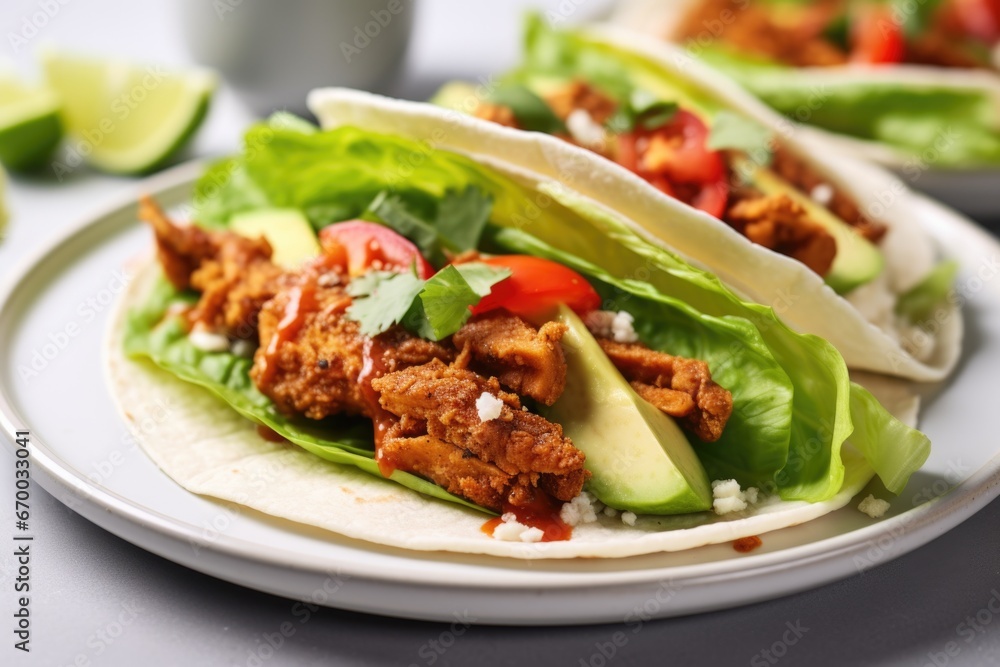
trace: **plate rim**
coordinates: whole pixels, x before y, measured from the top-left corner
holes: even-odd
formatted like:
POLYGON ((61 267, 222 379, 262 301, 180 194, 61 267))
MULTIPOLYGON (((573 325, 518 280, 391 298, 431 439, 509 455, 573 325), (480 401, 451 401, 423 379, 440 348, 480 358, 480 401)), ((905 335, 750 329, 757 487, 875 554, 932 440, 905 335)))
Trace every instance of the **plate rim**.
MULTIPOLYGON (((541 583, 546 589, 601 588, 653 583, 667 579, 692 585, 765 575, 780 569, 785 571, 843 559, 865 551, 883 535, 905 536, 911 539, 896 539, 876 565, 881 564, 917 548, 953 528, 1000 495, 1000 449, 974 473, 946 493, 892 517, 846 533, 768 553, 745 555, 714 562, 600 572, 506 570, 502 581, 485 580, 472 573, 453 573, 446 582, 432 572, 390 572, 360 563, 326 562, 283 549, 263 553, 250 548, 255 543, 225 534, 209 541, 201 536, 192 524, 167 516, 93 483, 61 458, 56 451, 32 433, 31 456, 49 478, 74 496, 141 528, 150 529, 175 541, 236 559, 312 573, 329 573, 334 564, 343 575, 374 582, 466 589, 536 589, 541 583)), ((6 320, 20 285, 31 278, 36 268, 73 238, 107 222, 108 218, 135 204, 138 192, 156 193, 193 183, 206 161, 196 158, 141 181, 127 191, 79 217, 22 257, 0 285, 0 326, 6 320)), ((978 226, 934 201, 913 193, 922 203, 949 214, 950 224, 958 225, 962 233, 971 234, 1000 253, 1000 243, 978 226)), ((0 418, 6 446, 11 447, 18 420, 22 421, 11 400, 9 387, 0 381, 0 418)), ((488 567, 503 567, 504 559, 499 557, 453 554, 457 557, 489 560, 488 567)), ((447 552, 421 552, 390 548, 418 561, 422 555, 448 556, 447 552)), ((86 516, 122 539, 133 541, 130 537, 86 516)), ((555 559, 547 562, 571 566, 575 559, 555 559)), ((55 499, 80 513, 55 492, 55 499)), ((139 540, 137 546, 153 551, 139 540)), ((176 562, 180 560, 155 551, 176 562)))

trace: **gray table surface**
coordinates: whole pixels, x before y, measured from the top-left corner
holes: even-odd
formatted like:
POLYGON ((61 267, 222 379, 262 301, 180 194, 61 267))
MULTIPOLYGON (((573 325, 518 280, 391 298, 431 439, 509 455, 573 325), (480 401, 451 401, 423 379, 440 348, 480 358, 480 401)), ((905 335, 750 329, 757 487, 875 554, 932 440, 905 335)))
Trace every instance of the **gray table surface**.
MULTIPOLYGON (((15 562, 11 552, 1 556, 0 665, 167 665, 612 665, 678 664, 707 665, 1000 665, 1000 501, 996 501, 946 535, 908 555, 847 580, 779 600, 714 613, 647 623, 611 654, 617 625, 555 628, 474 627, 452 635, 448 626, 322 609, 300 624, 290 601, 221 582, 148 553, 84 520, 35 486, 32 513, 36 552, 33 562, 33 651, 26 655, 12 648, 15 562), (260 650, 288 620, 296 620, 296 630, 276 651, 260 650), (799 628, 800 639, 772 654, 763 652, 781 640, 790 626, 799 628)), ((453 0, 421 0, 410 57, 397 89, 399 95, 421 99, 445 79, 502 70, 517 57, 517 6, 535 4, 559 10, 579 6, 582 14, 603 4, 595 0, 500 3, 453 0)), ((121 0, 60 1, 59 10, 25 49, 1 46, 24 72, 32 68, 31 50, 45 40, 81 50, 124 55, 168 63, 187 63, 174 10, 167 1, 132 3, 121 0)), ((132 182, 81 170, 59 185, 49 178, 14 179, 8 198, 14 217, 0 248, 0 279, 15 261, 65 224, 107 201, 132 182)), ((206 124, 189 153, 211 156, 233 150, 250 115, 231 92, 223 87, 206 124)), ((0 35, 20 30, 25 20, 47 3, 36 0, 6 0, 0 10, 0 35)), ((13 498, 13 458, 6 448, 0 456, 2 498, 13 498)), ((4 508, 5 521, 12 520, 11 508, 4 508)))

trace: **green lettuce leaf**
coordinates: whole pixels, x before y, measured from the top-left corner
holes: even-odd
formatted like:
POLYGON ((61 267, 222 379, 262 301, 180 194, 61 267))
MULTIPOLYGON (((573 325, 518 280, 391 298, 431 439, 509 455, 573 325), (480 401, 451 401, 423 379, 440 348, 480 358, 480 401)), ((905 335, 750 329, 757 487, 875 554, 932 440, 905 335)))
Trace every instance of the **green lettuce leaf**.
POLYGON ((896 314, 906 318, 912 323, 917 323, 930 317, 936 308, 945 302, 953 287, 959 268, 958 262, 952 260, 943 262, 937 265, 915 286, 902 295, 897 302, 895 309, 896 314))
POLYGON ((704 61, 732 77, 772 107, 793 119, 856 138, 884 143, 933 166, 952 167, 1000 165, 1000 122, 997 115, 997 103, 989 91, 903 82, 866 81, 860 76, 854 79, 845 76, 835 83, 819 83, 813 78, 790 67, 741 54, 720 46, 710 46, 698 52, 704 61))

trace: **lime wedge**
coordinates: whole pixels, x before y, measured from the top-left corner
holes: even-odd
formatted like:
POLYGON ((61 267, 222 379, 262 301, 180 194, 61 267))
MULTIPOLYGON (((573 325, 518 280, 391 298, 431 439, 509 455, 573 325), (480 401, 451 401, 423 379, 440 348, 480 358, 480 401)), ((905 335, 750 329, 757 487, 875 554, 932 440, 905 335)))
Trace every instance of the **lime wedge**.
POLYGON ((148 172, 162 165, 186 143, 204 118, 215 86, 215 75, 203 70, 171 72, 154 65, 144 67, 122 61, 85 58, 50 51, 42 54, 42 64, 48 83, 62 101, 62 120, 71 136, 69 147, 70 156, 85 160, 98 169, 112 173, 131 174, 148 172))
POLYGON ((27 85, 18 79, 11 71, 4 69, 0 71, 0 162, 13 170, 26 170, 40 167, 49 159, 62 138, 62 127, 60 122, 58 98, 49 90, 27 85))
POLYGON ((9 214, 6 203, 6 174, 2 168, 0 168, 0 242, 6 237, 6 227, 9 216, 9 214))

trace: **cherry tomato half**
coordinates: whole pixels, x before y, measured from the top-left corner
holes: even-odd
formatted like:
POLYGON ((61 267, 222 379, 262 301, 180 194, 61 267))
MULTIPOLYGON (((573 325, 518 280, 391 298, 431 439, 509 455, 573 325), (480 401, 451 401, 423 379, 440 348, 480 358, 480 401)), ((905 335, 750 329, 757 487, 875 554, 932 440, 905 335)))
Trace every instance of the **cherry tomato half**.
POLYGON ((416 245, 391 229, 380 224, 359 220, 331 224, 319 232, 320 245, 327 258, 345 268, 351 277, 359 276, 371 269, 391 271, 408 271, 415 263, 418 276, 426 280, 434 274, 434 269, 423 257, 416 245))
POLYGON ((564 304, 581 314, 600 308, 601 298, 584 277, 564 265, 542 258, 525 255, 504 255, 479 260, 489 265, 508 268, 513 272, 511 276, 493 286, 491 293, 482 299, 478 305, 472 308, 473 315, 501 308, 528 318, 542 314, 560 304, 564 304))
POLYGON ((858 10, 852 21, 851 28, 851 58, 854 62, 874 64, 902 63, 905 53, 905 41, 903 28, 893 16, 890 7, 883 5, 864 5, 858 10))

